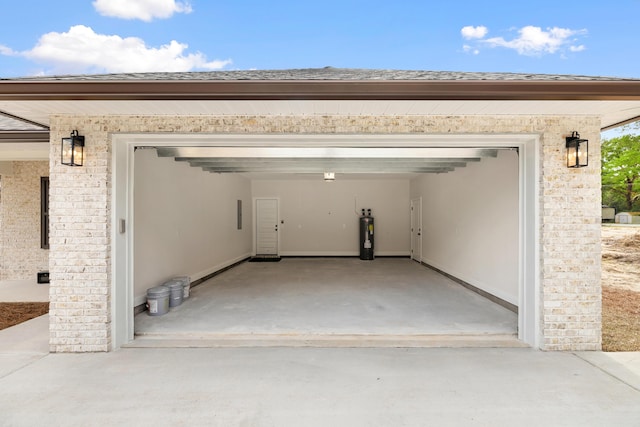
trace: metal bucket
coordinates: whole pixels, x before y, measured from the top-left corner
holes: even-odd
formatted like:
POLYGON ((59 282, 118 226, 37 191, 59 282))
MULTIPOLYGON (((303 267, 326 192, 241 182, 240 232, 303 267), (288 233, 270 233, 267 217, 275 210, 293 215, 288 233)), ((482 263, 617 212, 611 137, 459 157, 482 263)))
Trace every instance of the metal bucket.
POLYGON ((168 287, 164 286, 156 286, 147 290, 147 304, 148 314, 151 316, 159 316, 165 314, 169 311, 170 295, 170 291, 168 287))
POLYGON ((171 280, 163 284, 170 290, 169 307, 176 307, 182 304, 183 298, 184 289, 183 284, 179 281, 171 280))
POLYGON ((178 277, 174 277, 172 280, 181 282, 183 285, 183 300, 186 300, 190 295, 190 285, 191 281, 189 276, 180 276, 178 277))

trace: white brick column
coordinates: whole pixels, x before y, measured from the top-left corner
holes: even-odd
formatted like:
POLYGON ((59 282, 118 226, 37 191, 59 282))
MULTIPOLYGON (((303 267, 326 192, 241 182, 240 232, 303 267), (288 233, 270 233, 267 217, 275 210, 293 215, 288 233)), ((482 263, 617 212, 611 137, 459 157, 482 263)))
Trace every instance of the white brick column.
MULTIPOLYGON (((589 140, 589 166, 584 168, 570 169, 566 167, 566 151, 558 134, 545 135, 543 143, 543 157, 541 191, 541 248, 542 252, 541 269, 542 274, 541 323, 543 328, 544 350, 601 350, 601 187, 600 164, 600 136, 599 121, 578 120, 572 129, 580 132, 581 137, 589 140)), ((556 129, 567 127, 560 124, 556 129)))
POLYGON ((51 129, 50 188, 50 351, 55 352, 77 352, 108 351, 110 346, 110 326, 111 322, 110 287, 111 266, 110 261, 110 161, 105 132, 101 132, 89 124, 90 120, 74 118, 66 118, 52 121, 51 129), (86 137, 84 167, 62 166, 60 159, 60 138, 67 137, 74 128, 86 137))

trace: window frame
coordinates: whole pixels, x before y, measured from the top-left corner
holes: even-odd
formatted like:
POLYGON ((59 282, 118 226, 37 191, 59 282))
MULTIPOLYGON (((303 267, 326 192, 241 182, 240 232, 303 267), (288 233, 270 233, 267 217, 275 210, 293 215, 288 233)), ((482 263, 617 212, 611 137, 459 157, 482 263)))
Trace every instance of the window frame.
POLYGON ((41 229, 40 233, 41 247, 43 249, 49 249, 49 187, 50 189, 49 181, 49 177, 41 177, 40 194, 41 207, 40 212, 40 217, 41 229))

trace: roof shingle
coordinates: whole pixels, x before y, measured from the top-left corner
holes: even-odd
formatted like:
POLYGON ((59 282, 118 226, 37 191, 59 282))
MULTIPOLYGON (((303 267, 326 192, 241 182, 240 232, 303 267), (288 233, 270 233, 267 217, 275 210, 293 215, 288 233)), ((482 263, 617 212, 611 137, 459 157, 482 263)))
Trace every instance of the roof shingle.
POLYGON ((430 80, 435 81, 636 81, 640 79, 596 76, 548 74, 486 72, 460 72, 438 71, 363 69, 351 69, 327 67, 323 68, 274 70, 249 70, 194 72, 166 72, 77 75, 25 77, 12 79, 2 78, 0 81, 124 81, 138 80, 151 81, 176 81, 180 80, 211 81, 239 81, 243 80, 264 81, 306 81, 310 80, 345 81, 391 81, 395 80, 414 81, 430 80))

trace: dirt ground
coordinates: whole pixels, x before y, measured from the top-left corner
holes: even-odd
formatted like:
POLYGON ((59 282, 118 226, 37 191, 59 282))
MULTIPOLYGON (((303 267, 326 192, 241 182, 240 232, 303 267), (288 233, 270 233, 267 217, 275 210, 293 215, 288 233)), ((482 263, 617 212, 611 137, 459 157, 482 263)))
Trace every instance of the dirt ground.
POLYGON ((602 230, 602 275, 603 301, 602 338, 604 351, 640 351, 640 228, 609 225, 603 225, 602 230))
POLYGON ((0 302, 0 330, 10 327, 31 319, 48 313, 49 309, 49 302, 0 302))
POLYGON ((630 227, 607 225, 602 226, 602 262, 603 268, 602 275, 603 285, 612 286, 619 288, 640 292, 640 227, 630 227))

